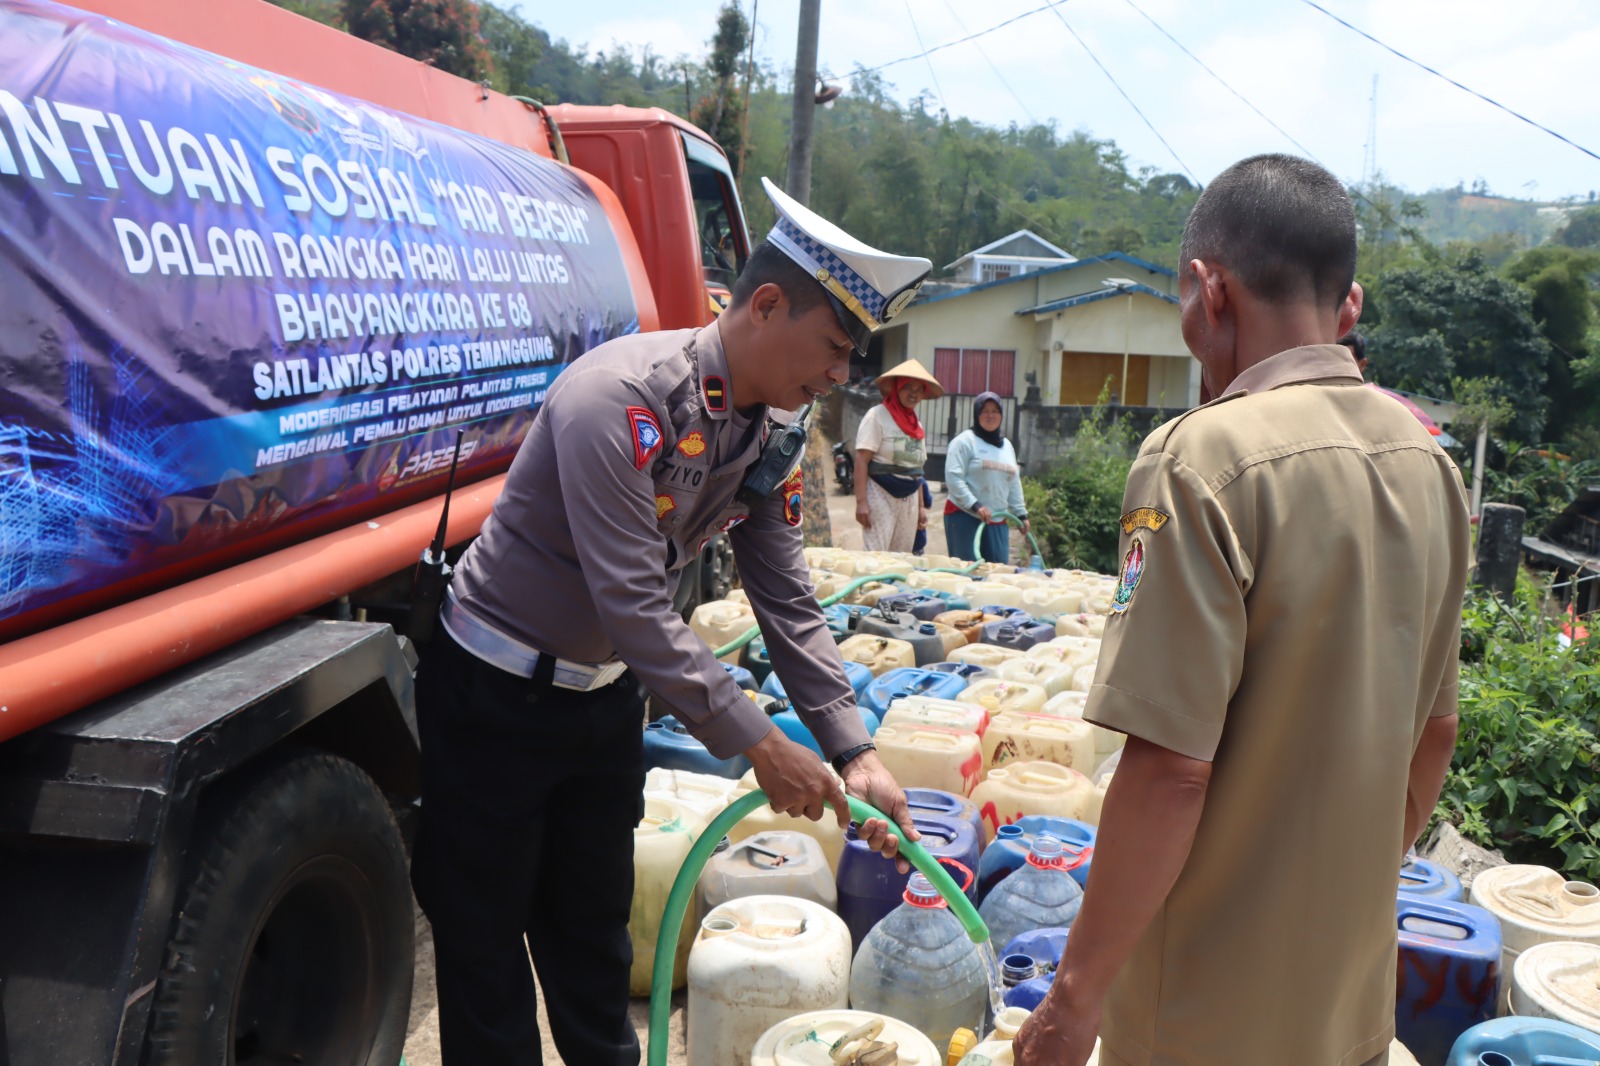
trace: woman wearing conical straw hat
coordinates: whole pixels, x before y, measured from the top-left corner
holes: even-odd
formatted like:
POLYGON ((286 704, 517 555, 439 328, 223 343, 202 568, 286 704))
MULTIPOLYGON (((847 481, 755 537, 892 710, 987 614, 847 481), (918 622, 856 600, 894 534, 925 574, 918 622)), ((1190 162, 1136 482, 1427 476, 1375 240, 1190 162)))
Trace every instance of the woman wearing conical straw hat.
POLYGON ((925 526, 926 516, 920 491, 926 454, 925 433, 915 409, 923 399, 943 396, 943 390, 935 377, 913 358, 881 374, 876 380, 884 402, 869 410, 859 426, 856 439, 856 485, 857 517, 862 526, 865 546, 868 551, 911 552, 917 530, 925 526))

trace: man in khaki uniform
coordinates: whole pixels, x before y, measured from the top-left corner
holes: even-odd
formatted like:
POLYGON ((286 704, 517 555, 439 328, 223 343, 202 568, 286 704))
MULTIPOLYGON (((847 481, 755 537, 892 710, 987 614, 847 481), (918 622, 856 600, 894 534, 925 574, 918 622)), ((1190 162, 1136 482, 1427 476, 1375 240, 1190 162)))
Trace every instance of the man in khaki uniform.
POLYGON ((1121 572, 1085 717, 1130 737, 1104 805, 1093 876, 1050 995, 1016 1042, 1020 1066, 1081 1066, 1100 1033, 1102 1066, 1354 1066, 1386 1063, 1394 1028, 1397 870, 1436 800, 1454 743, 1459 625, 1468 558, 1467 509, 1458 470, 1407 410, 1365 387, 1348 350, 1334 343, 1360 316, 1353 209, 1339 181, 1318 166, 1289 156, 1258 156, 1230 167, 1205 190, 1184 229, 1180 279, 1183 333, 1217 399, 1161 427, 1144 442, 1125 490, 1121 572))

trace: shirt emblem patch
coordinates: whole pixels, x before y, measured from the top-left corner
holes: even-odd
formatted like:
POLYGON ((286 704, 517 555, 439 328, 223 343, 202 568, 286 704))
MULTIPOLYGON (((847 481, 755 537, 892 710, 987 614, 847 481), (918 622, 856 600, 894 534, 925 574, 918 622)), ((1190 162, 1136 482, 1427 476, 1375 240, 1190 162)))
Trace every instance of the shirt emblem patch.
POLYGON ((706 451, 707 446, 704 435, 698 430, 690 433, 679 442, 677 449, 683 455, 690 458, 698 457, 706 451))
POLYGON ((1130 535, 1140 528, 1146 528, 1153 532, 1158 531, 1170 520, 1170 515, 1158 509, 1150 507, 1141 507, 1130 511, 1121 516, 1120 522, 1124 535, 1130 535))
POLYGON ((719 528, 719 532, 724 533, 728 533, 734 528, 746 521, 747 515, 736 515, 723 522, 719 528))
POLYGON ((800 526, 803 516, 802 470, 798 466, 784 482, 782 488, 785 520, 792 526, 800 526))
POLYGON ((662 520, 677 507, 675 500, 671 495, 663 494, 655 496, 655 504, 658 521, 662 520))
POLYGON ((662 436, 659 424, 652 412, 643 407, 629 406, 626 411, 634 447, 634 460, 636 469, 643 470, 652 460, 661 448, 662 436))
POLYGON ((1130 547, 1122 562, 1111 606, 1113 611, 1120 613, 1127 610, 1136 589, 1141 579, 1145 561, 1145 551, 1141 538, 1134 536, 1130 547))
POLYGON ((726 392, 726 385, 724 379, 719 376, 708 376, 703 379, 703 391, 706 407, 708 411, 719 413, 723 412, 727 409, 726 392))

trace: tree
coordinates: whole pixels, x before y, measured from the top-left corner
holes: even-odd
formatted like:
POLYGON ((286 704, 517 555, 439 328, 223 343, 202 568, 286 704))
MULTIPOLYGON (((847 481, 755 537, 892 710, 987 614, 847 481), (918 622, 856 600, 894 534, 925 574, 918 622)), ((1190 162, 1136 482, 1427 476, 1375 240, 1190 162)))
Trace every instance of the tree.
POLYGON ((1512 434, 1521 441, 1539 441, 1549 405, 1545 392, 1551 348, 1535 321, 1530 292, 1511 280, 1494 274, 1475 251, 1435 266, 1394 269, 1380 275, 1372 295, 1378 313, 1368 338, 1375 379, 1387 385, 1435 396, 1449 396, 1453 378, 1498 378, 1516 413, 1510 423, 1512 434))
POLYGON ((719 13, 716 32, 710 43, 712 50, 707 64, 714 83, 714 91, 698 103, 690 120, 712 136, 723 148, 733 166, 737 168, 741 138, 741 122, 745 108, 735 83, 742 57, 749 40, 749 25, 736 2, 724 3, 719 13))
POLYGON ((1600 252, 1582 251, 1556 243, 1530 249, 1507 265, 1504 274, 1527 289, 1532 298, 1531 309, 1539 329, 1552 348, 1546 392, 1552 402, 1546 434, 1550 440, 1561 441, 1581 425, 1595 425, 1600 414, 1600 385, 1590 372, 1600 347, 1593 333, 1596 325, 1595 283, 1600 277, 1600 252))
POLYGON ((1586 207, 1569 216, 1564 225, 1554 234, 1553 239, 1560 244, 1574 248, 1600 248, 1600 207, 1586 207))
POLYGON ((539 62, 551 45, 548 34, 527 22, 515 12, 484 1, 479 8, 480 31, 492 68, 491 82, 496 90, 513 95, 521 95, 543 100, 549 93, 541 84, 538 77, 539 62))
POLYGON ((470 0, 344 0, 344 17, 349 33, 462 77, 478 81, 491 73, 489 55, 479 34, 478 7, 470 0))

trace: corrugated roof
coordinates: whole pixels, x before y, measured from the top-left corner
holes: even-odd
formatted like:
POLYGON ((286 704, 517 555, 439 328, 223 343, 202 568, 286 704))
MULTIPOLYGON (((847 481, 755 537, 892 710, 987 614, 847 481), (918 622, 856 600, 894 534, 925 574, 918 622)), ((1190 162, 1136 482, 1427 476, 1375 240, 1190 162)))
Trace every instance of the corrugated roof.
POLYGON ((912 306, 920 306, 939 301, 963 297, 969 294, 1023 281, 1032 281, 1044 275, 1079 269, 1090 265, 1121 262, 1167 277, 1175 277, 1175 271, 1121 252, 1113 251, 1101 255, 1041 269, 990 282, 986 282, 918 300, 912 306))
POLYGON ((1019 316, 1053 313, 1131 293, 1145 294, 1174 305, 1179 303, 1178 298, 1147 285, 1137 284, 1130 287, 1111 287, 1052 301, 1014 312, 1019 316))

